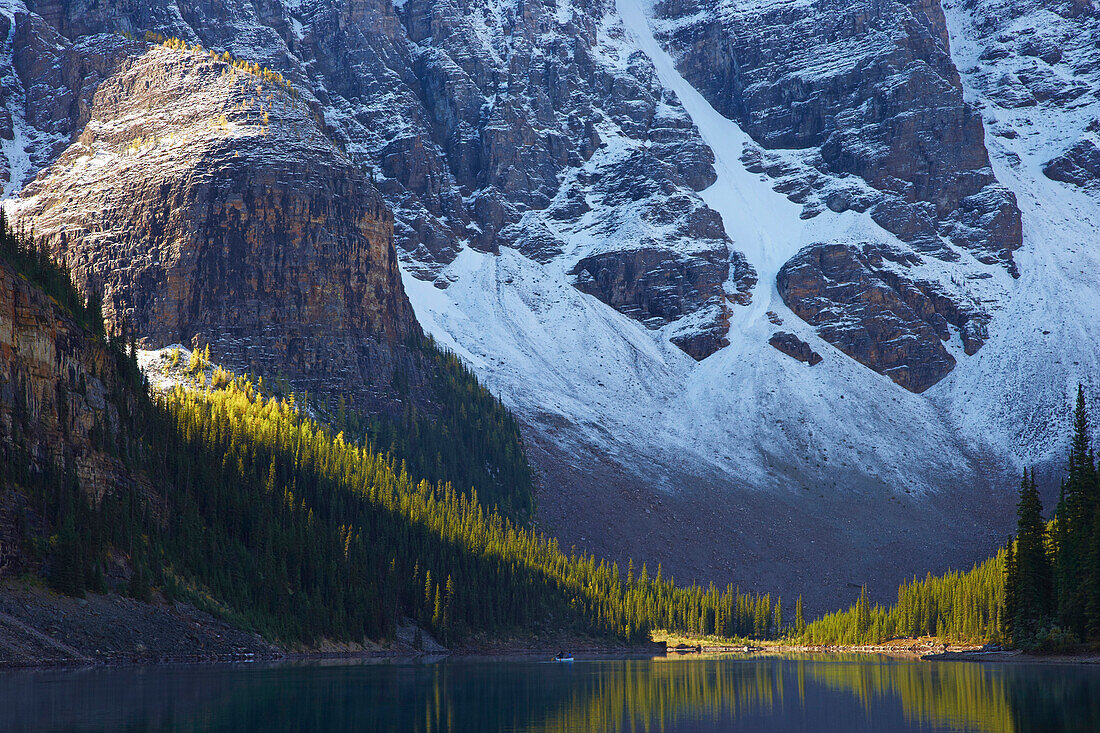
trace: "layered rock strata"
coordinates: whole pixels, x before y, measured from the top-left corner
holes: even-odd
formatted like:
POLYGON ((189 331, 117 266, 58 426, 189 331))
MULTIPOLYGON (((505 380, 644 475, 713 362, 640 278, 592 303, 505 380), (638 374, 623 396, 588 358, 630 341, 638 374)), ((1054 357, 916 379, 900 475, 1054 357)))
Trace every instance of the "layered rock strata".
MULTIPOLYGON (((0 458, 9 476, 72 470, 82 489, 90 493, 89 499, 95 503, 105 494, 139 480, 119 457, 130 452, 129 437, 121 429, 120 410, 128 414, 135 408, 135 396, 120 377, 115 360, 100 340, 90 335, 49 297, 4 262, 0 260, 0 458)), ((0 494, 0 537, 5 550, 0 552, 0 577, 22 571, 23 516, 27 511, 19 494, 6 491, 7 484, 0 494)))
POLYGON ((77 141, 42 175, 27 187, 13 212, 66 260, 83 289, 103 292, 105 316, 116 328, 125 322, 146 348, 209 343, 218 360, 235 370, 288 378, 298 389, 350 395, 372 409, 381 409, 395 398, 391 385, 398 371, 419 382, 415 357, 407 346, 422 336, 402 286, 392 243, 393 216, 366 176, 320 129, 316 109, 269 75, 249 73, 207 53, 155 47, 127 60, 94 94, 89 120, 77 141))

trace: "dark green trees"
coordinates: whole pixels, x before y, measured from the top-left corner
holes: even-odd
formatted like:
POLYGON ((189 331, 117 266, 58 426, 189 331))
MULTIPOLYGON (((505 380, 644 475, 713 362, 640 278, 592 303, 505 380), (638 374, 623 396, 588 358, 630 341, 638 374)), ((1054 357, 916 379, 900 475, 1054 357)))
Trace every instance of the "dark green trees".
POLYGON ((458 357, 442 349, 429 337, 415 343, 418 355, 430 364, 432 403, 438 408, 432 413, 420 412, 410 400, 400 415, 367 417, 350 408, 342 397, 333 404, 313 405, 337 431, 382 453, 387 453, 399 463, 404 462, 409 473, 432 483, 449 482, 461 493, 475 492, 484 506, 498 509, 505 517, 522 522, 529 518, 533 510, 533 473, 527 461, 518 424, 502 403, 479 383, 475 376, 458 357))
POLYGON ((49 578, 50 586, 60 593, 73 596, 83 596, 85 589, 85 571, 80 539, 77 534, 73 518, 69 516, 64 522, 56 538, 49 578))
POLYGON ((322 410, 358 440, 348 442, 341 430, 312 420, 295 400, 274 398, 247 380, 226 375, 200 391, 177 390, 154 401, 148 394, 134 358, 130 333, 104 339, 99 299, 83 303, 66 270, 0 224, 0 254, 90 331, 89 348, 106 348, 113 358, 103 374, 118 421, 95 426, 89 437, 92 449, 114 456, 135 480, 119 482, 100 495, 81 486, 71 460, 33 464, 17 435, 0 438, 0 477, 18 488, 47 537, 34 540, 52 586, 68 594, 115 589, 147 601, 159 594, 183 599, 274 639, 292 643, 322 639, 360 640, 388 638, 403 619, 414 619, 449 643, 475 633, 522 633, 552 629, 640 641, 653 628, 726 636, 776 633, 782 615, 771 597, 698 586, 682 587, 646 572, 625 579, 618 566, 585 554, 563 553, 554 540, 529 529, 531 475, 515 421, 456 358, 426 344, 425 353, 438 361, 437 416, 409 418, 382 428, 365 422, 354 426, 345 406, 322 410), (131 572, 125 583, 105 573, 108 556, 126 558, 131 572))
POLYGON ((1055 556, 1055 591, 1056 621, 1079 639, 1100 640, 1100 487, 1090 439, 1088 418, 1083 388, 1079 386, 1074 414, 1073 433, 1066 476, 1055 515, 1053 533, 1055 556))
POLYGON ((1079 386, 1074 413, 1072 438, 1066 475, 1054 519, 1049 526, 1042 520, 1042 510, 1033 474, 1025 474, 1021 486, 1018 513, 1018 532, 1014 548, 1010 546, 1006 570, 1006 610, 1004 621, 1006 634, 1014 644, 1027 648, 1054 648, 1078 641, 1100 642, 1100 487, 1089 432, 1089 424, 1083 388, 1079 386))
POLYGON ((1050 622, 1053 603, 1053 581, 1051 563, 1046 541, 1046 524, 1042 515, 1042 506, 1033 474, 1025 471, 1021 483, 1018 507, 1018 528, 1015 548, 1010 547, 1006 567, 1006 599, 1004 619, 1011 638, 1017 646, 1029 645, 1050 622))

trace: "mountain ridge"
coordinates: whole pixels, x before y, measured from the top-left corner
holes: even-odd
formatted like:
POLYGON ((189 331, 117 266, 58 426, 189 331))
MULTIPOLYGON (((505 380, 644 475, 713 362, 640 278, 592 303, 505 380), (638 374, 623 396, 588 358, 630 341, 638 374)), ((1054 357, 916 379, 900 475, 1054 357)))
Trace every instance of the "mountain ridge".
MULTIPOLYGON (((895 4, 867 10, 868 26, 842 29, 853 60, 902 74, 904 95, 879 75, 848 94, 844 74, 811 76, 797 58, 776 71, 775 94, 789 88, 832 112, 816 116, 821 131, 836 117, 835 137, 774 133, 792 118, 758 111, 724 118, 719 91, 689 83, 713 65, 684 59, 691 32, 714 33, 731 55, 741 53, 724 12, 800 18, 794 38, 810 56, 826 42, 811 23, 822 3, 766 3, 756 10, 736 4, 528 3, 517 10, 491 1, 445 4, 371 2, 340 10, 321 1, 275 4, 262 16, 245 3, 211 14, 152 4, 145 15, 130 7, 99 11, 50 5, 40 21, 85 49, 113 31, 157 29, 276 68, 324 111, 323 126, 367 172, 392 212, 403 285, 423 329, 462 357, 520 418, 541 473, 540 520, 565 543, 657 561, 662 552, 679 577, 738 578, 766 588, 784 562, 811 556, 809 540, 825 540, 836 549, 822 598, 847 594, 846 559, 881 552, 889 558, 869 571, 874 592, 889 593, 902 576, 984 556, 1008 532, 1015 470, 1023 463, 1054 466, 1059 459, 1072 386, 1095 376, 1095 266, 1087 233, 1100 216, 1086 187, 1054 180, 1041 169, 1074 146, 1083 153, 1051 170, 1087 171, 1089 119, 1099 116, 1088 66, 1091 3, 1051 4, 1010 0, 1030 17, 1080 19, 1037 24, 1062 34, 1046 41, 1015 28, 990 37, 1003 4, 895 4), (818 279, 841 278, 837 291, 815 285, 812 268, 798 297, 776 279, 794 257, 860 251, 818 279), (823 358, 811 368, 768 344, 778 330, 790 333, 823 358), (1078 134, 1027 133, 1038 113, 1065 117, 1078 134), (909 151, 927 137, 935 151, 915 176, 906 171, 909 151), (873 29, 903 17, 904 42, 879 43, 873 29), (944 111, 905 117, 923 87, 944 111), (871 146, 895 123, 902 133, 898 149, 871 146), (704 528, 690 521, 713 505, 719 518, 704 528), (879 527, 850 526, 852 508, 879 527), (1001 86, 1000 67, 1025 77, 1001 86), (895 182, 868 173, 876 165, 895 182)), ((775 41, 781 25, 763 23, 764 41, 775 41)))

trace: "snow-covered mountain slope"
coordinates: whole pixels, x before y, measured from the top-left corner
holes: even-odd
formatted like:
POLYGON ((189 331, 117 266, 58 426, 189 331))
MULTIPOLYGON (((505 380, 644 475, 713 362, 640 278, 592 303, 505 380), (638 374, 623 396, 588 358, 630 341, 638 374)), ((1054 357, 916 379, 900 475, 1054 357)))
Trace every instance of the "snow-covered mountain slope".
MULTIPOLYGON (((847 582, 870 580, 973 556, 1000 539, 1007 493, 990 499, 986 482, 998 483, 1015 470, 1011 450, 981 430, 966 431, 952 416, 949 391, 937 387, 916 396, 845 356, 789 310, 775 287, 778 270, 803 247, 821 241, 909 248, 863 213, 826 211, 811 219, 800 218, 801 206, 774 190, 771 178, 749 172, 740 158, 749 138, 735 123, 721 115, 684 80, 650 31, 646 9, 636 0, 620 0, 621 44, 638 48, 653 62, 660 82, 675 93, 715 155, 717 180, 700 195, 722 217, 726 232, 761 278, 749 306, 732 309, 728 345, 698 364, 637 323, 609 310, 571 288, 562 259, 539 264, 506 249, 497 257, 466 251, 441 274, 452 284, 442 291, 406 273, 405 285, 423 326, 457 351, 530 423, 536 440, 550 456, 543 502, 554 504, 552 528, 570 542, 605 551, 621 549, 602 537, 611 536, 651 561, 676 559, 673 569, 703 577, 719 577, 728 568, 738 578, 778 583, 783 560, 811 567, 823 546, 833 557, 822 570, 830 589, 813 600, 840 593, 847 582), (813 368, 781 353, 767 343, 779 322, 826 357, 813 368), (867 546, 901 548, 906 560, 866 561, 867 546), (725 540, 737 549, 726 553, 697 550, 725 540), (615 523, 635 528, 642 539, 632 541, 615 523), (991 521, 974 530, 975 515, 984 510, 991 521), (858 572, 836 572, 842 563, 863 564, 858 572), (919 548, 933 536, 951 547, 919 548), (605 482, 605 491, 588 489, 588 481, 605 482), (687 535, 686 552, 674 546, 687 535)), ((989 276, 967 282, 968 291, 995 303, 1016 284, 1002 268, 973 267, 989 276)), ((925 277, 949 283, 960 271, 927 257, 916 268, 925 277)), ((949 347, 965 365, 963 346, 956 335, 949 347)))
MULTIPOLYGON (((815 242, 880 244, 903 252, 908 248, 865 213, 826 211, 811 219, 799 218, 802 207, 773 190, 773 180, 748 172, 741 157, 749 137, 686 82, 651 33, 646 8, 634 0, 620 0, 618 11, 626 30, 623 43, 634 44, 652 60, 663 86, 673 90, 715 154, 717 181, 700 194, 722 216, 726 232, 761 278, 750 307, 733 309, 728 346, 695 365, 627 319, 593 312, 554 269, 517 257, 462 257, 448 272, 454 284, 442 292, 405 280, 412 300, 427 328, 462 350, 484 376, 564 454, 589 455, 577 445, 595 445, 625 458, 606 480, 622 470, 676 494, 702 490, 718 506, 745 486, 776 490, 828 486, 882 521, 875 526, 886 533, 894 520, 873 495, 913 492, 954 496, 958 504, 947 512, 974 512, 963 522, 978 525, 971 538, 956 538, 961 557, 1006 530, 1004 506, 1011 500, 1011 476, 1024 463, 1056 470, 1063 450, 1070 394, 1078 381, 1091 382, 1100 371, 1095 345, 1100 335, 1095 239, 1096 201, 1040 172, 1060 146, 1046 141, 1026 166, 1006 167, 1003 137, 989 136, 996 179, 1016 193, 1023 212, 1023 248, 1015 254, 1022 274, 1018 281, 996 268, 924 257, 915 276, 951 288, 990 313, 987 344, 967 356, 958 335, 945 344, 958 364, 945 379, 918 396, 899 389, 832 348, 786 307, 774 284, 780 268, 804 246, 815 242), (767 346, 776 319, 826 357, 814 368, 794 361, 767 346), (984 496, 983 480, 998 485, 1000 495, 984 496)), ((818 531, 840 556, 849 548, 833 497, 805 496, 800 509, 820 518, 818 531)), ((688 529, 715 538, 730 531, 748 548, 761 529, 704 525, 688 529)), ((980 109, 987 106, 970 70, 981 67, 961 62, 968 100, 980 109)), ((559 468, 553 477, 572 487, 583 484, 583 459, 576 472, 559 468)), ((952 39, 960 59, 973 52, 950 15, 952 39)), ((950 541, 952 519, 941 516, 942 528, 917 541, 950 541)), ((1083 134, 1093 112, 1075 110, 1069 128, 1083 134)), ((579 543, 602 531, 596 522, 570 534, 579 543)), ((652 504, 644 505, 628 523, 644 524, 652 504)), ((936 560, 903 543, 915 563, 936 560)), ((907 521, 918 527, 922 506, 916 504, 907 521)), ((571 527, 581 509, 558 520, 571 527)), ((744 499, 768 506, 771 499, 744 499)))
MULTIPOLYGON (((809 221, 798 218, 800 207, 772 190, 770 183, 746 171, 739 158, 747 136, 732 122, 716 113, 682 78, 649 33, 642 7, 625 0, 619 6, 626 28, 623 43, 639 45, 655 63, 661 81, 676 93, 716 155, 718 179, 701 196, 722 215, 726 230, 761 276, 751 305, 732 310, 729 346, 698 364, 669 347, 666 339, 590 300, 570 286, 566 256, 541 265, 505 248, 499 257, 466 250, 441 273, 452 284, 442 291, 407 274, 404 282, 424 326, 465 356, 525 414, 557 413, 571 423, 590 425, 637 450, 686 467, 711 467, 762 489, 788 486, 792 477, 768 464, 797 465, 811 474, 831 456, 835 466, 851 466, 883 485, 921 493, 931 488, 926 475, 912 472, 910 462, 925 455, 930 475, 963 474, 970 466, 951 423, 930 400, 891 388, 891 382, 837 353, 786 308, 775 287, 779 267, 804 246, 818 240, 899 243, 864 214, 829 212, 809 221), (829 357, 815 368, 796 362, 767 345, 775 329, 768 312, 829 357), (880 398, 895 406, 883 416, 880 398)), ((1010 278, 989 278, 1003 287, 1010 278)))
MULTIPOLYGON (((70 142, 71 125, 62 110, 72 102, 71 89, 65 89, 59 73, 46 73, 46 69, 57 69, 62 65, 53 63, 64 49, 57 41, 59 34, 38 16, 30 13, 22 0, 5 0, 0 6, 0 198, 6 199, 18 192, 21 186, 55 158, 70 142), (27 100, 35 97, 34 88, 39 86, 40 104, 28 104, 27 100), (26 73, 19 74, 21 64, 26 73)), ((92 55, 88 55, 85 72, 97 82, 103 78, 97 74, 97 63, 92 55)))
POLYGON ((226 1, 119 8, 84 4, 12 6, 7 50, 20 83, 2 102, 22 131, 2 149, 11 169, 30 174, 61 153, 46 143, 45 89, 26 82, 49 71, 70 99, 55 129, 77 136, 100 70, 69 89, 73 60, 90 54, 108 75, 120 32, 158 31, 275 67, 323 114, 324 130, 370 178, 391 208, 404 288, 424 329, 461 355, 521 418, 541 479, 539 521, 564 541, 617 558, 628 553, 679 575, 806 594, 813 608, 847 598, 851 582, 888 594, 902 576, 975 560, 1001 541, 1010 527, 1014 476, 1024 463, 1058 467, 1072 388, 1098 374, 1097 195, 1091 170, 1096 117, 1096 11, 1090 3, 1046 6, 1037 0, 974 0, 942 10, 938 2, 684 0, 651 6, 646 0, 476 0, 339 3, 226 1), (30 46, 53 49, 51 62, 28 63, 30 46), (813 366, 790 355, 821 355, 813 366))
POLYGON ((984 116, 989 150, 997 178, 1014 191, 1023 215, 1024 246, 1016 255, 1022 277, 1003 297, 992 326, 990 341, 976 359, 944 380, 944 404, 957 416, 968 433, 995 436, 1003 450, 1026 464, 1047 465, 1060 472, 1064 442, 1068 429, 1068 400, 1080 381, 1094 395, 1100 384, 1100 203, 1095 177, 1084 176, 1078 185, 1064 180, 1050 164, 1093 137, 1100 126, 1100 11, 1093 2, 976 0, 945 5, 955 62, 961 72, 967 97, 984 116))

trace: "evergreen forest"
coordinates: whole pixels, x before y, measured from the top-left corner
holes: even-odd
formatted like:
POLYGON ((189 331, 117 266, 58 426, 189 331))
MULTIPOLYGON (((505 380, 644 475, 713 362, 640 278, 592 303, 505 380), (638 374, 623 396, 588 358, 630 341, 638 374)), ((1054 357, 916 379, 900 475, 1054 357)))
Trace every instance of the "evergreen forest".
MULTIPOLYGON (((530 471, 521 452, 482 453, 477 467, 456 472, 469 478, 482 469, 497 480, 519 477, 516 494, 480 501, 474 479, 468 492, 415 474, 409 463, 433 476, 422 458, 400 462, 394 455, 416 440, 336 408, 343 431, 311 419, 292 399, 265 395, 246 377, 222 377, 200 390, 177 388, 165 396, 152 398, 136 365, 135 350, 124 333, 108 339, 96 301, 83 301, 66 271, 22 236, 3 227, 3 257, 28 279, 46 290, 114 355, 122 381, 137 398, 133 408, 119 395, 111 395, 124 419, 117 431, 97 430, 97 447, 117 457, 132 471, 157 483, 135 481, 92 503, 90 487, 82 487, 70 460, 36 468, 17 435, 7 436, 1 479, 25 492, 35 519, 46 528, 28 551, 41 562, 54 589, 72 595, 105 590, 108 554, 123 552, 133 569, 125 592, 145 601, 157 592, 191 601, 238 624, 285 643, 390 638, 401 619, 414 619, 447 642, 457 642, 473 632, 517 632, 565 629, 607 638, 641 640, 656 626, 697 634, 773 637, 784 627, 780 599, 696 585, 681 587, 657 570, 622 568, 592 556, 563 552, 556 543, 497 509, 523 516, 529 506, 530 471)), ((516 435, 514 422, 454 357, 438 352, 451 412, 461 416, 439 428, 440 435, 473 422, 516 435)), ((433 467, 443 475, 451 466, 438 448, 433 467)), ((403 424, 416 431, 416 417, 403 424)))
POLYGON ((124 555, 132 571, 123 591, 137 598, 182 598, 275 641, 291 644, 325 640, 388 640, 404 620, 413 620, 446 643, 459 643, 477 633, 520 635, 563 630, 602 638, 641 641, 657 628, 694 636, 795 640, 815 644, 857 644, 928 635, 954 641, 1002 643, 1050 650, 1100 641, 1100 493, 1083 390, 1078 393, 1068 471, 1052 521, 1045 521, 1033 473, 1025 472, 1020 489, 1018 536, 995 556, 969 570, 905 582, 892 606, 872 605, 864 588, 854 606, 807 624, 800 597, 791 610, 770 594, 743 593, 735 586, 678 585, 659 568, 625 566, 569 551, 530 527, 532 477, 514 419, 457 358, 425 342, 425 351, 438 365, 435 388, 442 415, 418 415, 411 407, 398 422, 362 417, 341 401, 305 411, 293 399, 267 393, 248 377, 226 375, 203 386, 150 396, 128 333, 107 334, 98 298, 82 298, 66 269, 0 218, 0 257, 44 291, 109 354, 120 384, 109 397, 120 415, 119 426, 94 430, 96 448, 116 457, 139 478, 92 501, 93 488, 81 485, 70 456, 47 466, 32 460, 18 431, 0 437, 0 481, 26 495, 25 548, 57 591, 72 595, 108 591, 107 564, 111 553, 124 555))
POLYGON ((1073 434, 1059 500, 1051 519, 1046 520, 1033 471, 1025 471, 1020 484, 1017 533, 996 555, 968 570, 912 581, 899 587, 897 603, 889 607, 870 604, 864 591, 850 609, 828 615, 810 624, 800 638, 813 644, 869 644, 902 637, 935 636, 947 642, 994 643, 1036 651, 1057 651, 1100 645, 1100 479, 1091 440, 1084 388, 1079 385, 1073 417, 1073 434))
POLYGON ((1051 522, 1043 521, 1043 510, 1033 473, 1024 475, 1020 490, 1017 537, 1007 548, 1005 602, 1002 632, 1014 646, 1032 649, 1062 649, 1081 643, 1100 646, 1100 480, 1090 439, 1089 421, 1083 387, 1078 387, 1067 473, 1051 522))

